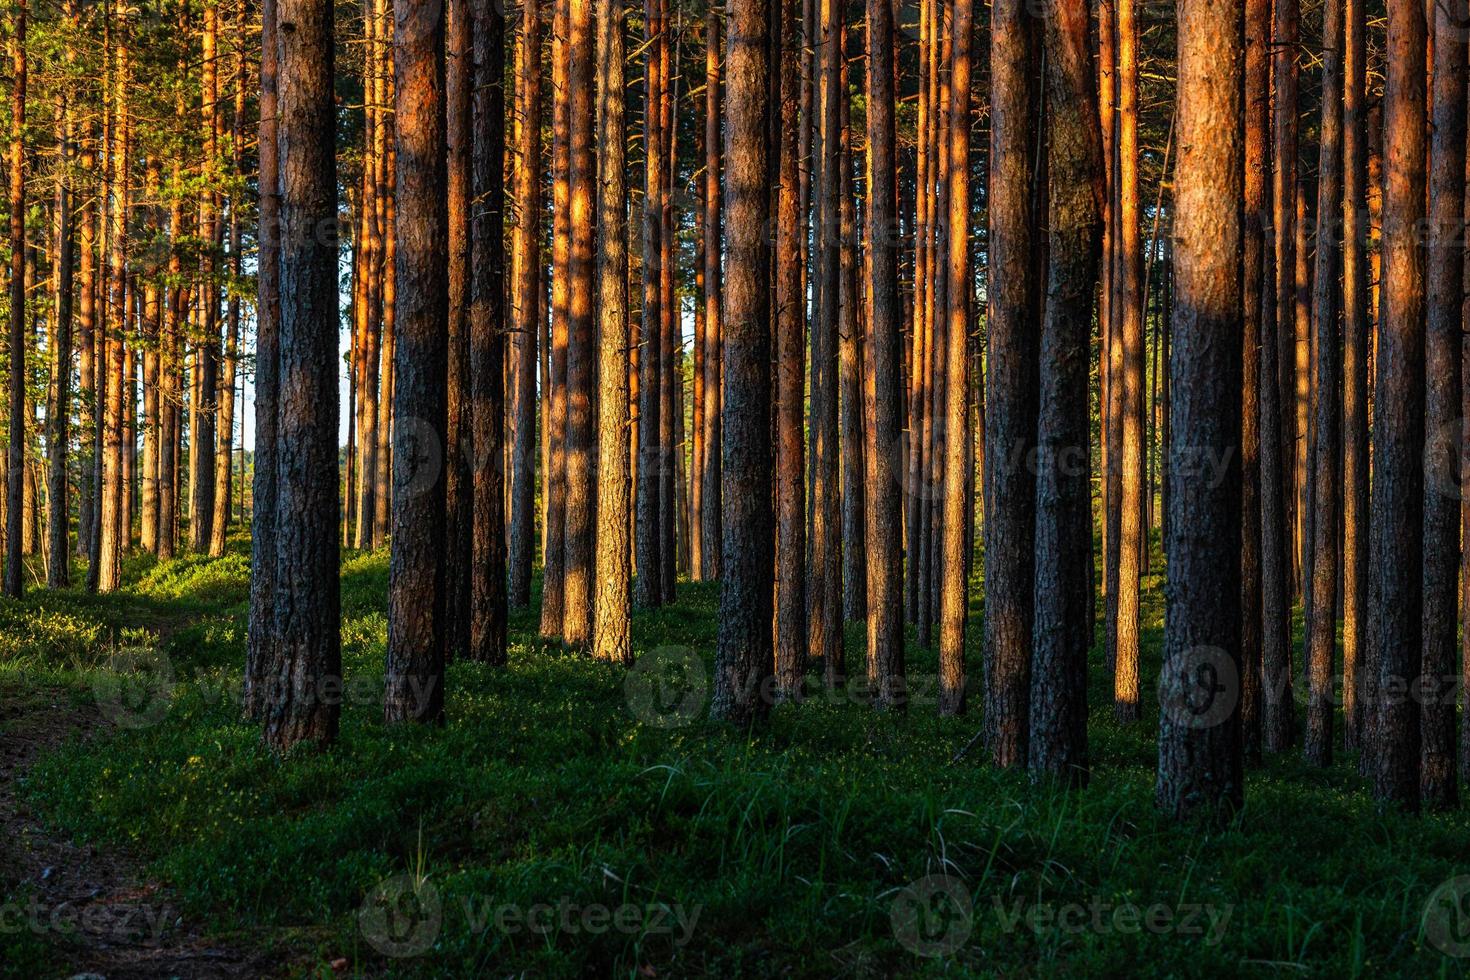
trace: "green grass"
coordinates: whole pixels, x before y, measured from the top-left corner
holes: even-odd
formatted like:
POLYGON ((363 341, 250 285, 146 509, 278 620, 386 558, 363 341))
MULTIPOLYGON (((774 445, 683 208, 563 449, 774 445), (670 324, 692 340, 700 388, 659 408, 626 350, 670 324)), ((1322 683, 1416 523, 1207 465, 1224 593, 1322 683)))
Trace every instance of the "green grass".
MULTIPOLYGON (((893 717, 841 698, 783 706, 756 732, 695 721, 669 730, 641 723, 629 708, 622 670, 537 644, 530 614, 512 616, 510 669, 451 665, 446 727, 385 729, 379 707, 385 638, 386 555, 351 555, 343 566, 344 666, 352 691, 335 749, 276 760, 233 704, 243 651, 247 583, 242 541, 219 562, 134 563, 125 592, 104 600, 74 592, 0 605, 0 686, 62 684, 79 699, 116 690, 99 677, 118 649, 162 652, 177 684, 159 722, 72 744, 38 764, 22 790, 56 828, 102 845, 126 843, 175 889, 182 907, 221 934, 265 938, 296 952, 300 972, 324 972, 336 956, 369 975, 858 975, 1459 976, 1468 964, 1439 952, 1422 929, 1424 906, 1438 884, 1470 870, 1470 823, 1463 812, 1413 817, 1376 810, 1349 756, 1327 772, 1306 768, 1293 753, 1249 774, 1246 810, 1224 831, 1167 823, 1152 808, 1162 588, 1156 576, 1145 581, 1144 723, 1116 725, 1099 653, 1091 671, 1092 786, 1069 794, 984 765, 979 750, 953 763, 979 718, 938 719, 929 705, 893 717), (358 923, 381 881, 405 874, 439 899, 439 927, 420 956, 384 957, 358 923), (910 882, 942 873, 961 883, 974 910, 955 932, 964 942, 942 957, 917 956, 892 918, 910 882), (494 910, 630 908, 641 928, 530 932, 494 910), (1194 917, 1188 927, 1152 931, 1112 914, 1120 904, 1194 917), (660 917, 659 907, 680 911, 688 930, 660 917)), ((676 607, 634 617, 635 650, 688 647, 712 663, 718 587, 682 583, 676 607)), ((933 676, 934 653, 911 647, 910 672, 933 676)), ((848 629, 848 663, 861 664, 861 628, 848 629)), ((978 645, 968 658, 972 690, 978 692, 978 645)))

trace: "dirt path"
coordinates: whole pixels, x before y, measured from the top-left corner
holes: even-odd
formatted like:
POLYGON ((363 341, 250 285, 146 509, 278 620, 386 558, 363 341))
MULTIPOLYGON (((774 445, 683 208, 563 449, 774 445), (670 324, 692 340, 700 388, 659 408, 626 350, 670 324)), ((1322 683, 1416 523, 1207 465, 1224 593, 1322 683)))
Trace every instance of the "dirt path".
POLYGON ((123 852, 74 843, 51 833, 18 797, 18 781, 38 758, 76 734, 102 731, 107 724, 93 705, 78 706, 65 689, 0 689, 0 900, 0 943, 6 934, 29 931, 53 948, 66 969, 62 976, 122 978, 230 978, 268 976, 281 968, 270 955, 235 948, 213 941, 179 912, 166 888, 149 878, 138 861, 123 852))

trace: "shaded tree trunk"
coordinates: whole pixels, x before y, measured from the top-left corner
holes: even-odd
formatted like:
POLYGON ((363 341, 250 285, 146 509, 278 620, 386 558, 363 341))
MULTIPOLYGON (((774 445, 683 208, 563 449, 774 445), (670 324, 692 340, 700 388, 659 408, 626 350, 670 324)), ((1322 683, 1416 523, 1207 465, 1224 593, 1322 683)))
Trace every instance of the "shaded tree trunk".
MULTIPOLYGON (((273 626, 270 636, 260 636, 264 673, 256 701, 265 717, 265 743, 282 753, 301 743, 325 745, 336 739, 340 714, 339 700, 323 696, 341 676, 340 542, 336 527, 340 506, 337 477, 338 383, 337 181, 335 160, 333 6, 323 0, 281 0, 271 31, 278 36, 279 63, 262 66, 263 82, 280 78, 275 127, 278 147, 267 156, 280 164, 280 292, 278 396, 274 401, 261 399, 262 413, 275 404, 274 478, 277 486, 274 519, 260 522, 275 536, 274 577, 269 584, 273 626)), ((258 580, 251 591, 253 604, 264 598, 258 580)), ((263 221, 272 202, 264 197, 263 221)))
POLYGON ((1104 200, 1102 142, 1095 102, 1095 76, 1090 66, 1087 12, 1084 0, 1067 0, 1057 6, 1046 24, 1049 195, 1050 262, 1047 306, 1041 342, 1035 563, 1036 577, 1028 764, 1034 779, 1052 775, 1071 785, 1082 785, 1088 778, 1086 667, 1092 625, 1089 372, 1092 305, 1101 256, 1104 200))
POLYGON ((1420 674, 1422 616, 1424 388, 1425 318, 1424 256, 1419 231, 1426 208, 1425 56, 1426 29, 1422 5, 1394 4, 1388 10, 1388 68, 1384 99, 1384 167, 1382 238, 1382 306, 1375 358, 1370 558, 1369 637, 1366 668, 1372 676, 1366 698, 1372 719, 1365 745, 1375 798, 1417 809, 1420 789, 1420 711, 1409 690, 1420 674))

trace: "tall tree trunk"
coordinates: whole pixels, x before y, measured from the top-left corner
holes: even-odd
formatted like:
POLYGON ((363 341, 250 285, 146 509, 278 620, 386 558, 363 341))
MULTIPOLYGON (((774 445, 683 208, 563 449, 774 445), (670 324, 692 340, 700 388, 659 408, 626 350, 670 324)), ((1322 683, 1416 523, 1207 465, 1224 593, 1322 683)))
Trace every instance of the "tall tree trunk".
MULTIPOLYGON (((840 266, 838 338, 839 348, 839 420, 841 445, 843 566, 843 617, 849 622, 867 617, 866 514, 865 474, 867 453, 864 434, 863 381, 866 359, 862 305, 859 300, 858 229, 853 184, 853 138, 852 134, 846 23, 842 24, 839 43, 842 53, 841 103, 839 216, 840 266)), ((839 661, 827 673, 828 686, 834 686, 846 676, 839 661)))
POLYGON ((721 574, 720 554, 722 533, 721 407, 722 403, 721 366, 723 277, 721 255, 724 238, 722 214, 721 177, 721 4, 710 4, 707 11, 705 117, 705 171, 703 184, 705 241, 705 355, 703 365, 706 404, 702 420, 704 426, 700 532, 706 579, 718 579, 721 574))
POLYGON ((845 14, 837 0, 818 0, 818 110, 821 114, 816 183, 817 203, 816 232, 817 290, 820 296, 812 334, 812 501, 813 515, 808 576, 809 649, 830 676, 833 663, 842 657, 841 511, 839 473, 839 342, 840 286, 839 194, 841 185, 840 106, 842 20, 845 14))
MULTIPOLYGON (((1339 487, 1341 404, 1338 391, 1341 378, 1338 272, 1339 254, 1334 235, 1340 214, 1342 181, 1342 0, 1329 0, 1324 4, 1322 117, 1318 177, 1315 288, 1313 300, 1316 415, 1314 426, 1311 573, 1311 616, 1307 621, 1308 704, 1304 751, 1308 764, 1325 767, 1331 763, 1334 696, 1332 677, 1335 657, 1338 575, 1339 487)), ((1464 179, 1463 150, 1457 180, 1464 179)), ((1451 515, 1458 518, 1458 506, 1450 506, 1451 515)), ((1457 392, 1451 412, 1458 412, 1457 392)))
POLYGON ((568 322, 565 546, 563 639, 568 643, 584 648, 591 640, 593 617, 594 530, 596 499, 594 484, 594 421, 593 394, 596 343, 593 319, 594 221, 593 204, 596 171, 593 153, 594 97, 592 0, 569 0, 568 55, 569 124, 570 250, 568 269, 568 322))
POLYGON ((1008 768, 1026 764, 1029 708, 1036 482, 1028 461, 1036 439, 1038 411, 1038 338, 1035 331, 1031 220, 1031 180, 1034 167, 1037 107, 1031 105, 1034 43, 1032 17, 1016 0, 1005 0, 993 10, 991 48, 992 108, 990 160, 990 290, 987 315, 988 341, 985 418, 985 662, 985 740, 995 764, 1008 768))
POLYGON ((108 593, 120 586, 120 560, 127 543, 128 528, 123 524, 123 427, 127 316, 126 234, 129 204, 128 189, 129 162, 128 143, 129 40, 124 22, 115 38, 113 147, 112 160, 113 179, 109 239, 110 292, 108 332, 113 335, 106 340, 106 371, 108 378, 104 424, 102 490, 100 514, 98 591, 108 593))
POLYGON ((1343 634, 1343 707, 1346 748, 1359 747, 1362 722, 1360 707, 1360 672, 1366 633, 1368 510, 1367 351, 1369 332, 1367 261, 1367 142, 1365 105, 1366 91, 1366 14, 1361 0, 1345 0, 1344 80, 1343 289, 1344 372, 1343 393, 1343 567, 1344 611, 1343 634))
POLYGON ((1118 381, 1120 421, 1120 489, 1117 560, 1118 564, 1115 633, 1115 714, 1122 722, 1137 720, 1140 710, 1138 661, 1140 641, 1139 609, 1142 554, 1146 544, 1144 517, 1144 398, 1145 394, 1143 308, 1138 180, 1137 34, 1133 0, 1118 0, 1118 155, 1117 276, 1115 296, 1121 371, 1118 381))
POLYGON ((807 649, 805 585, 805 524, 803 451, 805 387, 805 310, 801 279, 798 137, 800 92, 800 0, 778 0, 781 31, 779 43, 780 123, 778 206, 775 217, 776 317, 776 536, 775 660, 778 698, 800 699, 807 649))
MULTIPOLYGON (((250 606, 244 686, 244 710, 247 717, 261 719, 265 712, 273 676, 278 676, 280 647, 275 643, 275 583, 279 512, 279 423, 281 296, 281 204, 278 139, 277 0, 263 0, 259 103, 258 226, 255 399, 255 439, 252 496, 250 606)), ((175 234, 180 213, 175 207, 175 234)))
MULTIPOLYGON (((731 0, 726 63, 728 110, 724 145, 728 194, 723 363, 724 387, 722 465, 727 484, 723 500, 722 582, 712 710, 713 717, 742 725, 761 718, 769 708, 765 687, 771 675, 773 660, 774 535, 771 406, 772 368, 768 150, 770 54, 770 0, 731 0)), ((639 551, 640 578, 652 572, 639 551)))
POLYGON ((1225 818, 1244 804, 1239 712, 1241 475, 1240 452, 1242 371, 1241 272, 1243 178, 1243 5, 1240 1, 1182 0, 1179 10, 1179 157, 1176 177, 1174 234, 1178 256, 1172 356, 1174 442, 1169 453, 1175 479, 1170 505, 1170 600, 1166 613, 1156 800, 1160 809, 1174 817, 1225 818), (1210 479, 1199 478, 1204 459, 1223 468, 1210 479), (1209 691, 1199 691, 1200 678, 1213 678, 1209 691))
MULTIPOLYGON (((223 555, 233 511, 233 491, 234 432, 236 411, 235 389, 237 378, 240 332, 240 299, 234 286, 242 272, 243 231, 240 215, 240 197, 232 194, 230 203, 229 240, 229 271, 231 286, 228 297, 223 355, 220 371, 217 449, 215 461, 215 501, 210 552, 214 556, 223 555)), ((235 71, 231 130, 232 166, 236 174, 243 178, 244 92, 245 65, 244 46, 244 17, 242 13, 236 28, 237 63, 235 71)), ((350 482, 346 493, 352 494, 350 482)))
POLYGON ((542 200, 541 195, 541 52, 539 0, 523 0, 520 43, 516 53, 516 68, 518 115, 515 179, 516 213, 513 235, 512 277, 515 294, 513 331, 510 340, 516 364, 514 400, 509 559, 509 603, 517 609, 529 606, 536 523, 536 437, 537 359, 540 322, 542 200))
POLYGON ((218 153, 219 112, 217 56, 218 7, 205 4, 202 37, 201 123, 204 139, 203 153, 209 185, 199 196, 199 237, 203 240, 199 272, 199 303, 200 331, 195 350, 195 382, 198 393, 198 409, 193 415, 190 448, 190 550, 200 554, 212 551, 215 484, 219 352, 217 260, 219 233, 217 193, 212 189, 218 153))
MULTIPOLYGON (((70 447, 70 412, 73 354, 73 319, 75 250, 73 228, 72 180, 70 172, 75 136, 74 110, 66 92, 62 94, 59 109, 58 172, 56 192, 54 245, 56 256, 54 267, 56 304, 53 334, 50 339, 51 369, 47 406, 48 504, 47 582, 52 590, 69 586, 71 558, 67 471, 70 447)), ((76 3, 71 0, 64 7, 69 30, 79 26, 76 3)), ((75 54, 69 44, 65 56, 68 67, 75 64, 75 54)))
MULTIPOLYGON (((340 510, 337 471, 339 394, 337 244, 332 233, 337 215, 334 102, 333 5, 323 0, 282 0, 269 33, 278 37, 279 65, 267 54, 261 73, 268 92, 279 70, 278 110, 273 117, 278 146, 267 154, 270 164, 280 163, 279 236, 266 251, 280 251, 279 371, 262 398, 262 411, 276 407, 271 479, 278 488, 273 513, 257 525, 275 533, 274 580, 252 586, 252 604, 263 600, 262 584, 269 589, 273 619, 272 635, 261 637, 263 675, 258 690, 267 744, 282 753, 301 743, 328 744, 336 739, 340 714, 339 699, 323 697, 324 685, 341 682, 340 544, 336 520, 340 510)), ((274 202, 263 196, 263 223, 274 202)), ((258 426, 256 438, 273 433, 258 426)), ((273 507, 257 496, 257 506, 273 507)))
POLYGON ((7 457, 7 495, 5 560, 3 590, 6 595, 19 598, 23 593, 23 539, 26 360, 25 253, 26 167, 24 137, 27 103, 27 0, 19 0, 13 14, 12 55, 12 103, 9 194, 11 253, 9 356, 9 439, 7 457))
MULTIPOLYGON (((1273 174, 1273 214, 1276 302, 1276 362, 1279 414, 1277 422, 1282 448, 1282 464, 1279 488, 1283 501, 1286 544, 1282 555, 1284 587, 1294 591, 1296 504, 1295 470, 1296 446, 1295 312, 1294 281, 1296 233, 1298 153, 1298 41, 1300 0, 1275 0, 1273 12, 1273 132, 1275 168, 1273 174)), ((1275 611, 1268 597, 1266 609, 1268 636, 1273 612, 1289 617, 1282 630, 1290 632, 1290 590, 1284 607, 1275 611)), ((1274 693, 1286 709, 1291 703, 1290 686, 1274 693)), ((1268 749, 1282 749, 1268 729, 1268 749)), ((1269 565, 1273 560, 1268 541, 1262 563, 1269 565)), ((1289 645, 1284 683, 1290 684, 1289 645)), ((1289 742, 1292 729, 1288 718, 1284 732, 1289 742)), ((1270 486, 1263 486, 1262 493, 1270 492, 1270 486)))
POLYGON ((660 505, 660 468, 663 459, 660 438, 661 323, 662 319, 661 257, 662 219, 661 196, 663 139, 660 106, 663 81, 658 53, 660 32, 665 29, 659 14, 659 0, 645 0, 644 169, 644 204, 642 246, 643 301, 638 366, 638 445, 636 505, 634 603, 643 609, 662 605, 662 513, 660 505))
POLYGON ((473 509, 470 658, 497 666, 506 664, 508 615, 504 453, 506 401, 504 382, 506 300, 504 223, 505 199, 502 171, 505 144, 504 41, 505 25, 500 6, 490 0, 473 0, 469 8, 473 18, 474 71, 472 200, 476 202, 472 224, 472 271, 470 343, 473 509))
MULTIPOLYGON (((1421 759, 1420 792, 1423 805, 1440 810, 1458 802, 1455 693, 1460 551, 1460 451, 1462 432, 1462 357, 1466 151, 1466 25, 1470 20, 1464 0, 1434 6, 1432 144, 1430 148, 1429 237, 1427 244, 1428 306, 1426 345, 1425 467, 1431 480, 1424 497, 1423 638, 1421 673, 1430 684, 1421 708, 1421 759)), ((1321 498, 1323 473, 1318 471, 1318 494, 1321 498)), ((1319 420, 1319 444, 1325 436, 1319 420)), ((1322 611, 1320 597, 1313 608, 1322 611)))
POLYGON ((1035 564, 1036 583, 1028 765, 1035 779, 1051 775, 1075 786, 1086 782, 1088 772, 1086 671, 1092 624, 1089 375, 1091 314, 1101 255, 1104 202, 1102 140, 1095 106, 1095 76, 1090 66, 1087 9, 1085 0, 1066 0, 1056 6, 1046 25, 1049 209, 1051 245, 1048 298, 1041 343, 1035 564))
POLYGON ((445 640, 447 661, 468 654, 471 640, 473 499, 471 461, 468 450, 471 406, 470 343, 472 162, 473 24, 467 0, 452 0, 446 6, 445 99, 447 253, 448 257, 447 368, 445 466, 445 640))
MULTIPOLYGON (((973 0, 955 0, 953 19, 951 102, 947 128, 939 136, 948 142, 948 217, 945 259, 948 265, 948 279, 944 357, 935 361, 946 375, 943 456, 944 489, 940 562, 940 678, 939 713, 960 715, 966 708, 964 650, 969 598, 968 575, 968 525, 972 518, 967 475, 971 441, 969 401, 969 341, 972 298, 970 253, 971 45, 973 34, 973 0)), ((1071 66, 1086 76, 1086 4, 1080 0, 1062 13, 1074 19, 1067 27, 1081 32, 1079 50, 1066 52, 1078 58, 1071 66)), ((1080 117, 1090 111, 1090 101, 1083 101, 1074 108, 1080 117)), ((1086 140, 1094 133, 1081 121, 1086 149, 1094 148, 1086 140)), ((1088 190, 1085 173, 1081 187, 1088 190)))
POLYGON ((1275 302, 1265 289, 1265 265, 1270 259, 1267 242, 1270 184, 1270 0, 1246 0, 1245 45, 1244 230, 1242 272, 1243 364, 1241 452, 1242 456, 1241 606, 1242 640, 1241 718, 1243 751, 1247 762, 1260 760, 1262 739, 1262 647, 1263 643, 1261 438, 1264 424, 1261 411, 1262 380, 1260 351, 1263 343, 1264 302, 1275 302))
POLYGON ((78 362, 78 399, 77 410, 79 491, 76 552, 79 557, 90 556, 91 531, 95 526, 96 485, 92 475, 95 463, 93 445, 96 428, 96 404, 94 396, 98 368, 95 356, 97 263, 96 258, 97 231, 95 195, 90 192, 96 164, 96 152, 92 134, 88 126, 79 145, 82 181, 78 220, 78 260, 76 298, 78 362))
POLYGON ((598 0, 596 30, 597 76, 597 132, 613 136, 599 140, 597 202, 598 356, 598 420, 595 603, 592 652, 596 659, 629 665, 634 661, 630 639, 631 591, 631 539, 629 431, 630 415, 627 344, 628 329, 626 144, 624 138, 624 10, 622 0, 598 0))
POLYGON ((1420 714, 1418 704, 1408 693, 1420 674, 1422 621, 1424 386, 1425 372, 1425 262, 1419 231, 1426 209, 1425 23, 1423 5, 1399 2, 1388 9, 1388 66, 1384 100, 1385 165, 1382 229, 1382 314, 1379 320, 1375 363, 1370 560, 1369 641, 1366 650, 1370 680, 1366 702, 1373 715, 1365 745, 1375 798, 1417 809, 1420 789, 1420 714))
POLYGON ((389 579, 385 721, 440 723, 444 712, 446 577, 444 546, 446 496, 444 466, 447 402, 448 277, 445 106, 445 8, 431 0, 404 0, 394 7, 395 107, 396 156, 399 162, 395 225, 397 240, 396 350, 394 359, 392 540, 389 579))
POLYGON ((554 0, 554 19, 552 31, 553 103, 553 203, 550 370, 543 389, 544 418, 543 426, 549 449, 547 470, 543 477, 543 493, 546 499, 543 598, 539 633, 544 638, 561 638, 564 625, 566 463, 565 450, 567 408, 568 302, 570 259, 570 96, 567 77, 569 0, 554 0))

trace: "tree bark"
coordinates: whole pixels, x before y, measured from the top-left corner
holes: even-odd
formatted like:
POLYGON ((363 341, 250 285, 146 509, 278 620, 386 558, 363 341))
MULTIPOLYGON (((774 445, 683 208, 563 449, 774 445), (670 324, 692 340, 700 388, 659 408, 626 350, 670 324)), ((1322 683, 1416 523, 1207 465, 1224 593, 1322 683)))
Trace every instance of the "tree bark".
POLYGON ((1238 0, 1183 0, 1179 9, 1179 157, 1175 180, 1176 303, 1171 351, 1173 379, 1171 468, 1174 476, 1170 526, 1170 601, 1166 612, 1156 801, 1160 809, 1174 818, 1226 819, 1244 804, 1239 707, 1241 478, 1240 449, 1242 372, 1241 273, 1243 178, 1243 4, 1238 0), (1203 462, 1220 468, 1205 476, 1203 462))
POLYGON ((511 486, 510 566, 509 603, 516 608, 529 607, 536 524, 536 416, 538 339, 540 334, 541 248, 541 52, 539 0, 523 0, 521 38, 516 55, 517 100, 520 106, 517 133, 518 163, 514 172, 517 207, 513 238, 513 287, 515 291, 512 355, 516 358, 511 486))
POLYGON ((775 662, 778 698, 800 700, 807 652, 804 483, 805 303, 801 291, 801 216, 799 212, 799 169, 797 135, 800 95, 800 0, 778 0, 781 29, 779 42, 780 122, 778 205, 775 219, 776 305, 776 551, 775 662))
MULTIPOLYGON (((630 637, 631 595, 631 544, 628 359, 627 215, 626 148, 623 138, 599 140, 599 178, 597 192, 598 365, 597 540, 593 657, 631 667, 633 659, 630 637)), ((624 10, 621 0, 599 0, 597 7, 597 132, 619 136, 624 133, 624 10)))
POLYGON ((1101 257, 1104 199, 1102 140, 1095 105, 1095 76, 1090 66, 1087 9, 1085 0, 1066 0, 1055 7, 1046 24, 1049 203, 1051 250, 1047 307, 1041 342, 1035 565, 1036 578, 1028 765, 1035 780, 1050 776, 1071 785, 1083 785, 1088 777, 1086 670, 1092 623, 1089 377, 1092 308, 1101 257))
POLYGON ((1035 443, 1038 413, 1038 339, 1035 331, 1031 217, 1031 181, 1035 160, 1037 108, 1032 105, 1033 25, 1025 8, 1014 0, 1006 0, 993 9, 991 51, 992 107, 990 174, 990 291, 987 315, 988 344, 985 417, 985 681, 985 741, 995 763, 1006 768, 1026 764, 1030 683, 1036 480, 1028 464, 1035 443))
POLYGON ((445 8, 431 0, 404 0, 395 6, 395 128, 398 165, 395 228, 397 238, 393 453, 392 542, 389 576, 387 673, 384 712, 385 722, 442 722, 444 703, 446 576, 444 548, 447 385, 448 279, 445 106, 445 8))
POLYGON ((1425 806, 1440 810, 1458 803, 1456 728, 1458 573, 1461 565, 1460 508, 1462 357, 1466 152, 1466 27, 1470 19, 1464 0, 1434 4, 1432 133, 1427 252, 1428 298, 1425 356, 1426 386, 1424 467, 1431 479, 1424 496, 1423 635, 1421 673, 1429 683, 1421 709, 1421 754, 1420 797, 1425 806))
MULTIPOLYGON (((726 484, 723 502, 722 582, 712 710, 712 717, 742 725, 758 720, 768 712, 773 659, 774 536, 771 405, 771 300, 769 228, 770 212, 768 150, 770 55, 770 0, 731 0, 726 63, 728 108, 724 150, 728 193, 723 364, 724 387, 722 463, 726 484)), ((658 567, 643 564, 643 551, 639 551, 640 579, 658 567)), ((652 464, 646 455, 639 471, 652 464)), ((645 300, 645 334, 649 314, 645 300)))
MULTIPOLYGON (((1304 751, 1308 764, 1325 767, 1331 763, 1334 696, 1332 678, 1336 647, 1336 619, 1339 578, 1338 554, 1341 399, 1339 253, 1335 239, 1342 194, 1342 0, 1329 0, 1324 4, 1322 117, 1318 177, 1315 288, 1313 300, 1316 415, 1314 426, 1311 573, 1311 616, 1308 620, 1308 704, 1304 751)), ((1458 180, 1464 180, 1463 157, 1458 180)), ((1457 507, 1450 508, 1457 519, 1457 507)))
POLYGON ((470 658, 496 667, 506 664, 508 617, 504 452, 506 401, 504 384, 505 334, 505 269, 503 164, 505 131, 504 59, 504 17, 494 0, 473 0, 468 10, 473 19, 474 64, 472 198, 475 203, 471 227, 472 265, 470 348, 473 508, 470 658))
POLYGON ((26 332, 25 254, 26 168, 24 137, 27 105, 27 0, 18 0, 13 16, 13 32, 11 40, 12 72, 12 103, 9 194, 11 253, 9 356, 9 429, 8 433, 6 539, 3 592, 18 599, 24 593, 23 536, 25 448, 26 332))
MULTIPOLYGON (((276 545, 271 593, 272 635, 260 639, 271 655, 260 665, 268 671, 258 692, 265 723, 265 742, 280 753, 303 743, 322 746, 335 741, 340 714, 339 700, 328 695, 341 678, 340 545, 336 522, 340 506, 337 476, 338 374, 337 196, 334 108, 333 6, 323 0, 281 0, 271 32, 278 37, 279 65, 263 66, 263 79, 280 78, 276 119, 277 147, 290 147, 291 153, 269 152, 280 165, 280 296, 278 393, 274 453, 277 493, 273 525, 276 545)), ((251 601, 262 599, 257 583, 251 601)))
POLYGON ((594 98, 592 0, 569 0, 568 41, 570 248, 568 267, 568 349, 566 383, 564 598, 562 637, 568 643, 582 648, 590 643, 593 625, 595 492, 594 485, 594 422, 593 393, 596 344, 593 320, 594 241, 593 186, 597 178, 593 153, 594 98))

